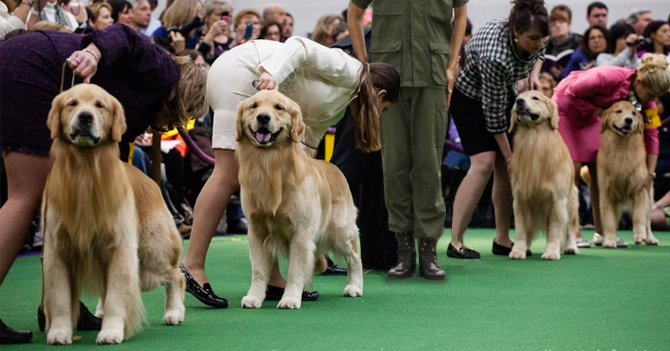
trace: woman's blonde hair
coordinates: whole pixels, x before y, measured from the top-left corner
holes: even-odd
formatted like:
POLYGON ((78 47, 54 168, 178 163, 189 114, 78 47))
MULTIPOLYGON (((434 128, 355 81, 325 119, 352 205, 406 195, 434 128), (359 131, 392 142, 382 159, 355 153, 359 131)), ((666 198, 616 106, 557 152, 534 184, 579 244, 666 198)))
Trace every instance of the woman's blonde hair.
POLYGON ((356 123, 355 137, 356 141, 356 147, 364 152, 378 151, 381 147, 380 134, 380 128, 379 119, 382 112, 377 109, 376 100, 376 90, 386 90, 386 94, 383 100, 395 103, 399 100, 400 77, 397 71, 392 65, 384 63, 362 63, 359 74, 360 88, 358 100, 358 111, 352 111, 352 115, 356 123))
POLYGON ((43 21, 39 21, 33 25, 31 29, 32 31, 41 30, 61 32, 67 33, 71 33, 72 31, 70 28, 63 25, 55 22, 51 22, 44 20, 43 21))
POLYGON ((659 54, 645 53, 641 59, 641 65, 637 70, 637 74, 641 81, 642 86, 647 89, 656 97, 657 97, 670 90, 670 70, 668 70, 668 63, 663 55, 659 54))
POLYGON ((106 2, 97 2, 99 3, 94 3, 89 6, 89 8, 91 11, 91 17, 90 22, 92 23, 96 22, 97 19, 100 13, 101 8, 107 8, 111 16, 112 11, 112 8, 110 4, 106 2))
POLYGON ((311 40, 323 45, 327 44, 330 41, 332 41, 332 33, 328 33, 328 26, 334 21, 339 19, 342 23, 344 21, 343 17, 339 15, 333 14, 327 14, 320 17, 312 33, 311 40))
POLYGON ((164 28, 168 28, 176 26, 180 26, 184 24, 189 22, 196 14, 196 6, 199 0, 176 0, 167 8, 163 14, 161 21, 164 28))
POLYGON ((172 56, 180 67, 181 73, 180 80, 172 88, 168 96, 163 105, 163 111, 165 114, 165 126, 151 126, 159 130, 169 130, 176 127, 184 127, 189 119, 200 117, 205 114, 208 108, 208 102, 206 96, 206 76, 204 72, 198 68, 189 56, 172 56))
POLYGON ((234 29, 238 27, 241 24, 242 18, 248 15, 252 15, 257 17, 259 21, 260 21, 262 17, 261 16, 259 12, 253 9, 244 9, 239 12, 239 13, 235 15, 234 20, 234 29))

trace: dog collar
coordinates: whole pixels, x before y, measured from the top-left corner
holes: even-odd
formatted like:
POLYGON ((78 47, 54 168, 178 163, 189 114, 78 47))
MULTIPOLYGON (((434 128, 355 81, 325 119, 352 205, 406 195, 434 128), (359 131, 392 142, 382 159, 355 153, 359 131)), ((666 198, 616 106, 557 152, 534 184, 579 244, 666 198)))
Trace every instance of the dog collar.
POLYGON ((642 110, 642 105, 640 101, 638 99, 633 90, 633 86, 631 84, 631 89, 629 92, 628 100, 634 107, 636 111, 641 112, 642 110))

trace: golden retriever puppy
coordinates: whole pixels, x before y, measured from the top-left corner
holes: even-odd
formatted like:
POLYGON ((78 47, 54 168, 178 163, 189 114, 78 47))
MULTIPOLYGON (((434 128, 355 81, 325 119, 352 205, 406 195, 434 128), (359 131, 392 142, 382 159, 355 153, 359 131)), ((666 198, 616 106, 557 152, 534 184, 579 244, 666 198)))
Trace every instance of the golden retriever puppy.
POLYGON ((617 228, 623 209, 632 210, 634 242, 638 244, 643 241, 648 245, 657 245, 658 241, 651 232, 650 215, 653 203, 653 189, 639 188, 648 175, 646 160, 646 152, 642 135, 644 123, 642 114, 636 110, 630 102, 621 101, 614 104, 604 112, 601 121, 601 143, 597 158, 598 183, 600 198, 600 207, 604 239, 602 246, 606 248, 617 248, 616 235, 617 228))
POLYGON ((526 251, 539 229, 547 233, 547 244, 542 259, 549 260, 559 260, 561 247, 565 247, 564 254, 578 254, 575 238, 579 229, 578 216, 578 190, 574 183, 574 166, 568 149, 558 131, 558 114, 555 102, 537 91, 528 91, 520 94, 515 101, 511 116, 510 133, 514 130, 514 148, 510 163, 511 181, 514 200, 513 204, 515 216, 515 242, 509 257, 513 259, 526 259, 526 251))
POLYGON ((43 270, 47 342, 51 344, 70 344, 79 312, 79 296, 83 292, 101 297, 95 314, 103 319, 101 329, 95 341, 99 344, 115 344, 127 339, 140 328, 144 317, 144 308, 140 294, 163 283, 166 289, 164 323, 171 325, 179 324, 184 319, 184 276, 179 272, 178 263, 181 252, 181 239, 157 185, 136 168, 120 160, 118 144, 127 126, 121 103, 97 85, 79 84, 54 98, 47 122, 53 140, 51 151, 52 165, 42 200, 42 227, 44 231, 43 270))
POLYGON ((300 147, 299 138, 305 127, 299 105, 277 91, 261 91, 239 104, 237 116, 237 145, 236 156, 238 160, 242 207, 249 221, 248 237, 252 270, 252 284, 242 303, 243 308, 260 308, 265 297, 266 286, 273 263, 278 254, 288 255, 288 272, 285 292, 276 308, 301 308, 301 292, 311 281, 316 257, 329 253, 343 256, 347 261, 348 275, 344 295, 354 297, 363 295, 362 265, 358 250, 358 229, 356 225, 357 213, 345 177, 337 167, 324 161, 310 158, 300 147))

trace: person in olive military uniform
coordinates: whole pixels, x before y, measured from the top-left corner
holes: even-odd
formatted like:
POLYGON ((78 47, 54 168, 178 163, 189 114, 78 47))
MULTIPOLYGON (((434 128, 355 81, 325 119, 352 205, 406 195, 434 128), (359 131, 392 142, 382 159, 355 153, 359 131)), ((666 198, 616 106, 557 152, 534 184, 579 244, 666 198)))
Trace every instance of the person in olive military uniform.
POLYGON ((399 71, 401 78, 400 100, 397 104, 383 115, 380 121, 385 198, 389 214, 389 229, 396 233, 398 244, 398 263, 387 272, 390 279, 401 279, 411 277, 416 267, 416 256, 414 238, 418 239, 420 270, 420 276, 432 280, 444 280, 446 275, 437 262, 436 245, 444 230, 445 207, 441 193, 440 173, 443 145, 447 129, 447 110, 454 79, 454 73, 467 22, 466 4, 468 0, 452 0, 436 0, 351 0, 348 10, 348 27, 354 50, 360 61, 368 62, 363 33, 363 16, 367 7, 374 2, 370 62, 382 62, 391 64, 399 71), (452 28, 452 11, 455 15, 452 28))

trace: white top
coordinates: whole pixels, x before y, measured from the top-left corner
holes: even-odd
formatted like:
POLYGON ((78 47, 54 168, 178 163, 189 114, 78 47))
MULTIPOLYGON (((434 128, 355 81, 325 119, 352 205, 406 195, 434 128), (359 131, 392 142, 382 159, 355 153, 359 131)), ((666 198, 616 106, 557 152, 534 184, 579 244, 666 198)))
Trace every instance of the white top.
POLYGON ((316 148, 328 129, 340 120, 350 102, 357 97, 360 88, 359 71, 362 65, 358 60, 348 55, 339 49, 331 49, 306 38, 293 36, 282 45, 277 47, 277 42, 261 40, 254 41, 261 61, 260 69, 270 73, 277 81, 279 85, 279 91, 293 100, 301 107, 304 122, 307 127, 304 136, 304 142, 309 146, 316 148))
POLYGON ((8 33, 13 30, 20 29, 25 29, 25 23, 17 17, 10 14, 8 9, 5 3, 0 1, 0 37, 4 36, 8 33))
MULTIPOLYGON (((56 2, 47 2, 46 6, 42 10, 46 15, 48 21, 56 24, 55 15, 55 8, 56 2)), ((79 25, 75 16, 69 12, 63 9, 61 9, 63 13, 66 17, 69 23, 68 27, 74 30, 79 27, 79 25)), ((33 15, 31 11, 28 17, 28 19, 33 15)))
POLYGON ((638 68, 641 64, 640 60, 637 56, 630 48, 626 47, 625 49, 621 51, 618 55, 614 56, 613 54, 606 53, 602 53, 598 55, 595 65, 597 66, 608 65, 634 69, 638 68))

